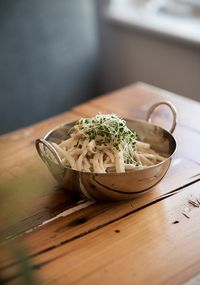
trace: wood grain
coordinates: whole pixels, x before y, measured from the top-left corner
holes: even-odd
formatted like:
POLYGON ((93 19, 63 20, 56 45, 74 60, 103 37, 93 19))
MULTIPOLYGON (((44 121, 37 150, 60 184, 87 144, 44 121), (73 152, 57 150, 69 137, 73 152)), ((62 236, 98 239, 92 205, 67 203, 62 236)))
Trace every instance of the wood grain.
MULTIPOLYGON (((35 151, 34 144, 36 139, 44 136, 47 132, 61 124, 65 122, 69 122, 75 120, 80 117, 72 112, 67 112, 60 115, 51 118, 30 126, 10 133, 2 136, 0 136, 0 160, 1 158, 0 170, 10 171, 12 174, 12 166, 18 162, 19 165, 22 166, 24 162, 27 163, 27 159, 29 161, 30 157, 35 156, 35 151)), ((25 163, 24 169, 26 167, 25 163)))
POLYGON ((51 129, 64 122, 68 122, 78 118, 74 113, 68 113, 57 116, 53 118, 21 130, 0 137, 0 195, 0 205, 1 209, 0 214, 0 241, 6 237, 21 233, 40 224, 47 219, 51 218, 61 212, 76 204, 77 198, 71 195, 66 195, 66 190, 59 188, 57 183, 51 175, 44 164, 39 157, 34 146, 35 139, 44 135, 51 129))
MULTIPOLYGON (((32 261, 35 269, 35 273, 39 280, 45 284, 90 284, 102 284, 102 278, 106 284, 181 284, 193 276, 198 273, 200 265, 199 246, 200 234, 199 226, 200 212, 200 207, 193 206, 190 201, 198 203, 200 196, 199 188, 200 184, 196 183, 180 193, 163 200, 123 218, 90 234, 71 242, 64 244, 60 247, 35 257, 32 261), (183 215, 186 212, 189 218, 183 215)), ((6 278, 6 271, 4 271, 4 278, 6 278)))
MULTIPOLYGON (((64 189, 57 189, 57 184, 51 176, 39 158, 34 147, 34 142, 36 138, 40 137, 59 124, 77 119, 81 116, 90 116, 94 115, 100 111, 103 112, 111 111, 124 116, 133 117, 132 114, 140 118, 145 118, 146 109, 140 106, 141 102, 136 104, 133 96, 129 97, 129 93, 137 95, 138 91, 143 94, 143 97, 140 94, 139 98, 145 98, 146 94, 140 86, 136 85, 127 88, 121 91, 115 92, 111 95, 101 97, 89 103, 83 104, 73 109, 73 112, 69 112, 50 119, 33 126, 11 133, 0 138, 1 151, 0 155, 1 159, 0 171, 1 177, 5 177, 7 183, 8 178, 14 178, 14 185, 8 185, 9 189, 7 192, 6 199, 3 203, 4 205, 11 204, 16 200, 15 207, 12 207, 12 211, 1 211, 5 213, 0 220, 4 221, 4 226, 0 226, 3 233, 0 238, 11 235, 12 236, 23 232, 42 223, 42 222, 67 209, 76 203, 76 199, 66 194, 64 189), (120 100, 120 105, 116 105, 118 96, 124 96, 125 100, 120 100), (23 184, 29 184, 29 191, 23 191, 27 188, 22 186, 23 184), (29 207, 28 200, 32 200, 32 206, 29 207), (96 107, 93 103, 103 105, 100 107, 96 107), (115 104, 108 105, 109 100, 115 104), (20 209, 16 205, 20 204, 20 209), (18 211, 18 215, 14 214, 18 211), (137 90, 142 89, 142 91, 137 90), (21 199, 22 195, 23 201, 21 199)), ((200 152, 196 151, 200 142, 200 137, 197 133, 178 125, 175 134, 177 140, 178 146, 176 157, 185 157, 200 162, 200 152), (188 144, 192 142, 192 147, 188 150, 188 144)), ((164 110, 163 113, 160 111, 156 113, 157 120, 159 120, 164 124, 170 119, 168 110, 164 110)), ((197 175, 196 171, 192 174, 197 175)), ((156 97, 158 101, 158 93, 156 97)))
MULTIPOLYGON (((199 122, 200 104, 176 95, 142 83, 139 83, 100 97, 75 107, 71 111, 24 129, 0 137, 0 199, 1 203, 0 222, 2 247, 0 247, 1 255, 0 275, 7 280, 11 280, 13 284, 19 284, 20 280, 14 275, 19 274, 19 260, 14 260, 10 252, 5 250, 5 245, 10 246, 9 239, 26 249, 26 255, 33 264, 32 270, 44 284, 99 284, 103 279, 105 284, 179 284, 197 273, 199 266, 199 256, 195 250, 199 245, 199 232, 198 223, 200 208, 188 203, 189 198, 199 199, 200 159, 200 126, 199 122), (179 121, 174 134, 178 147, 169 171, 162 181, 146 194, 130 201, 114 203, 95 203, 74 212, 74 208, 79 207, 80 197, 75 197, 66 193, 65 189, 60 189, 36 153, 34 146, 35 139, 42 136, 58 124, 75 120, 82 116, 92 116, 99 112, 106 113, 113 112, 123 117, 144 119, 149 106, 153 103, 164 99, 172 101, 176 105, 179 121), (144 264, 145 274, 141 269, 144 264)), ((154 121, 166 128, 170 127, 171 117, 168 109, 159 107, 154 114, 154 121)))
MULTIPOLYGON (((20 238, 18 240, 22 239, 29 250, 29 256, 39 254, 44 251, 48 250, 48 248, 59 247, 62 243, 66 243, 70 240, 75 239, 87 233, 112 222, 128 214, 133 213, 138 210, 165 196, 170 195, 178 191, 181 191, 187 184, 191 184, 200 179, 199 166, 194 164, 193 162, 179 159, 174 161, 168 173, 160 183, 154 187, 149 192, 130 201, 107 203, 95 203, 83 209, 65 216, 61 216, 41 227, 35 228, 33 232, 25 234, 20 238), (193 174, 197 172, 197 176, 193 174)), ((12 233, 12 237, 16 236, 20 233, 17 231, 20 227, 18 223, 18 227, 10 226, 4 234, 8 237, 8 233, 12 233)), ((70 205, 65 199, 66 209, 76 205, 75 203, 70 205)), ((6 260, 3 265, 9 264, 11 260, 6 260)), ((29 216, 29 222, 33 222, 29 216)), ((46 216, 46 222, 48 222, 48 218, 46 216)), ((41 211, 39 215, 42 215, 41 211)), ((21 224, 22 229, 23 224, 21 224)))
MULTIPOLYGON (((25 181, 17 181, 20 186, 21 182, 30 184, 30 190, 24 194, 20 192, 26 187, 19 187, 17 194, 21 193, 20 198, 23 194, 23 202, 32 199, 32 207, 30 208, 28 203, 24 203, 22 215, 15 207, 10 212, 4 211, 3 221, 4 219, 6 225, 1 227, 3 232, 1 235, 1 240, 8 236, 12 237, 39 225, 46 220, 69 208, 77 203, 77 199, 70 194, 66 195, 65 189, 56 188, 57 184, 39 159, 33 146, 31 146, 27 143, 26 148, 22 148, 21 151, 31 156, 31 167, 25 163, 23 168, 26 169, 26 174, 29 170, 30 174, 22 175, 26 177, 25 181), (18 211, 18 217, 15 216, 13 211, 18 211), (13 222, 8 223, 8 216, 13 222), (37 176, 37 183, 34 182, 37 176), (15 219, 11 219, 14 215, 15 219)), ((155 196, 151 196, 150 200, 146 197, 146 203, 148 203, 162 195, 186 184, 196 180, 200 177, 200 165, 194 161, 200 162, 200 152, 196 151, 200 142, 200 136, 191 130, 178 125, 174 135, 177 141, 178 148, 175 157, 176 166, 171 168, 165 187, 161 184, 158 184, 155 189, 162 189, 155 196), (188 150, 188 145, 192 140, 192 147, 188 150), (170 178, 176 174, 176 179, 172 179, 170 178), (185 178, 183 180, 181 175, 185 178), (173 181, 172 185, 169 184, 173 181)), ((97 113, 97 110, 95 106, 88 104, 84 104, 74 109, 77 115, 70 116, 74 119, 82 116, 91 116, 97 113)), ((8 204, 10 200, 16 199, 16 180, 14 187, 10 187, 9 194, 6 198, 8 201, 3 204, 8 204)), ((16 163, 19 159, 20 152, 19 151, 11 161, 16 168, 16 163)), ((163 118, 167 119, 158 112, 157 117, 163 118)), ((100 111, 104 111, 104 107, 101 107, 100 111)), ((140 116, 141 118, 143 113, 141 110, 140 116)), ((11 168, 12 174, 14 173, 13 168, 11 168)), ((44 129, 45 127, 47 123, 44 123, 44 129)), ((40 130, 41 126, 37 128, 40 130)))

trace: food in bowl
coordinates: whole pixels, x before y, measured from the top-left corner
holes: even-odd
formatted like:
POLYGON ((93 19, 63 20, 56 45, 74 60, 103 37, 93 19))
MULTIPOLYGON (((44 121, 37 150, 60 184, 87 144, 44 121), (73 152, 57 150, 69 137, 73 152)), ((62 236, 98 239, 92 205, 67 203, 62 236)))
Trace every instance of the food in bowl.
POLYGON ((108 173, 112 172, 121 173, 136 169, 142 169, 157 164, 166 159, 164 155, 159 154, 152 149, 149 143, 143 142, 137 140, 137 135, 135 131, 128 128, 125 121, 114 114, 109 114, 105 115, 99 114, 91 118, 81 118, 68 132, 68 138, 60 143, 51 142, 59 155, 64 166, 83 172, 104 173, 108 173))

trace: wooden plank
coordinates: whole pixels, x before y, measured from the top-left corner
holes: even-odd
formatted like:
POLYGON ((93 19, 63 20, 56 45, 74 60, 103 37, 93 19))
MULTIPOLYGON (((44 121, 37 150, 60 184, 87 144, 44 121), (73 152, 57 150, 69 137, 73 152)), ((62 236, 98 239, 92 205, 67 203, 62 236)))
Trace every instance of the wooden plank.
POLYGON ((68 112, 35 125, 0 137, 0 162, 0 205, 1 209, 0 216, 0 239, 2 239, 6 236, 23 232, 38 225, 47 219, 51 218, 56 215, 74 205, 77 203, 77 198, 70 195, 66 195, 66 191, 58 187, 56 182, 47 169, 39 157, 35 149, 34 143, 35 139, 44 135, 50 130, 60 124, 66 121, 68 122, 77 119, 76 115, 68 112))
MULTIPOLYGON (((184 186, 198 180, 200 172, 199 164, 194 161, 199 162, 199 155, 198 150, 199 140, 198 127, 192 128, 192 125, 187 123, 185 117, 181 117, 181 121, 175 133, 178 140, 178 148, 173 165, 164 180, 154 188, 151 192, 132 201, 116 203, 102 204, 97 203, 74 213, 69 214, 56 218, 56 215, 61 213, 66 210, 72 211, 77 205, 77 199, 66 194, 65 189, 59 189, 55 191, 56 184, 51 176, 36 154, 33 153, 33 143, 34 139, 43 135, 54 126, 65 121, 70 121, 78 118, 82 114, 89 116, 100 111, 116 111, 123 116, 144 118, 148 105, 145 105, 162 98, 166 98, 166 94, 160 96, 160 91, 156 93, 143 85, 139 84, 134 87, 128 87, 126 92, 120 91, 111 96, 112 100, 110 102, 110 96, 102 97, 80 106, 74 109, 73 113, 64 114, 56 119, 49 120, 37 126, 9 134, 0 138, 0 143, 2 147, 1 158, 2 156, 4 175, 20 178, 25 174, 22 170, 29 173, 25 179, 19 179, 15 185, 6 189, 6 200, 2 200, 4 205, 12 205, 12 211, 1 211, 3 234, 2 238, 10 236, 15 236, 29 229, 34 231, 17 239, 17 243, 21 241, 27 246, 30 255, 35 255, 38 260, 43 257, 45 252, 51 252, 54 247, 56 252, 54 258, 59 258, 60 247, 91 232, 95 232, 97 229, 138 211, 140 209, 150 205, 164 196, 168 193, 184 186), (133 101, 133 96, 129 94, 134 89, 136 100, 133 101), (28 183, 28 187, 23 187, 24 183, 28 183), (41 223, 47 223, 40 227, 41 223), (188 144, 190 144, 190 148, 188 151, 188 144)), ((170 121, 169 111, 159 109, 155 114, 155 119, 164 124, 170 121)), ((187 100, 177 99, 177 104, 185 108, 187 100)), ((4 265, 8 265, 11 261, 10 258, 5 258, 4 265)), ((15 269, 12 267, 8 267, 7 276, 15 269)), ((197 112, 198 106, 193 114, 198 118, 197 112)), ((192 101, 189 106, 197 105, 192 101)), ((0 193, 5 193, 5 190, 0 193)))
MULTIPOLYGON (((141 110, 145 116, 149 106, 159 101, 166 100, 171 101, 175 106, 177 110, 179 123, 192 129, 200 133, 200 103, 196 101, 183 97, 159 88, 154 87, 150 85, 143 83, 137 83, 110 93, 92 100, 88 102, 98 107, 103 107, 108 110, 126 110, 127 114, 132 114, 133 117, 141 117, 141 110)), ((167 108, 165 114, 167 117, 167 108)), ((162 110, 163 116, 165 112, 162 110)))
MULTIPOLYGON (((10 173, 16 176, 17 169, 21 170, 21 164, 17 167, 17 162, 22 155, 24 158, 23 169, 29 170, 30 175, 25 179, 25 182, 17 181, 19 185, 17 192, 15 184, 7 193, 5 205, 9 204, 16 200, 21 207, 22 211, 15 207, 12 208, 12 211, 4 211, 4 215, 2 217, 2 221, 5 221, 3 226, 1 228, 3 232, 2 239, 6 236, 14 236, 27 230, 39 225, 45 221, 53 217, 63 211, 77 204, 77 199, 69 194, 67 196, 64 189, 55 190, 57 184, 38 157, 31 141, 33 142, 36 137, 41 136, 47 132, 47 125, 49 128, 52 124, 56 125, 66 120, 78 119, 82 115, 91 116, 100 111, 104 112, 104 107, 98 108, 93 105, 84 104, 74 109, 76 114, 60 117, 55 121, 53 118, 50 123, 47 121, 33 128, 34 130, 32 136, 24 140, 22 136, 21 143, 26 143, 26 146, 20 148, 20 142, 18 151, 14 157, 6 162, 6 158, 4 162, 4 167, 7 162, 7 173, 10 173), (21 183, 28 183, 29 187, 29 191, 24 192, 23 187, 20 187, 21 183), (30 209, 28 201, 32 200, 32 205, 30 209), (19 192, 23 197, 23 205, 20 197, 19 192), (17 216, 13 213, 18 212, 17 216)), ((186 179, 181 180, 181 183, 177 183, 172 180, 174 184, 170 186, 170 190, 167 189, 167 184, 164 188, 166 192, 180 187, 197 179, 200 171, 197 164, 188 161, 188 159, 183 160, 184 157, 199 162, 200 160, 200 152, 197 151, 200 143, 200 136, 196 133, 178 125, 175 135, 178 145, 177 152, 175 158, 177 158, 179 162, 176 167, 176 173, 181 176, 186 175, 186 179), (189 144, 193 145, 188 149, 189 144), (190 170, 187 174, 184 172, 190 170), (184 166, 182 168, 181 162, 184 166), (193 176, 192 180, 189 178, 193 176)), ((164 119, 166 118, 159 112, 157 116, 164 119)), ((13 135, 9 135, 11 143, 14 143, 12 139, 13 135)), ((141 118, 144 113, 137 111, 141 118)), ((126 110, 120 110, 121 114, 123 112, 129 114, 126 110)), ((170 177, 166 183, 170 183, 170 177)), ((158 198, 159 194, 155 197, 158 198)))
MULTIPOLYGON (((88 232, 93 231, 102 226, 110 223, 128 214, 132 213, 145 206, 151 204, 151 203, 176 191, 181 191, 181 188, 185 185, 190 184, 200 179, 200 167, 196 164, 194 162, 179 158, 174 160, 168 173, 159 184, 152 188, 152 190, 145 194, 129 201, 109 203, 97 203, 89 205, 78 211, 73 211, 73 207, 69 212, 64 212, 62 216, 52 220, 46 219, 44 225, 35 228, 30 232, 17 239, 19 241, 22 239, 29 251, 29 255, 38 255, 42 252, 46 251, 50 248, 56 247, 73 239, 78 238, 88 232)), ((12 232, 13 236, 17 234, 12 226, 9 231, 12 232)), ((4 260, 4 265, 9 264, 11 260, 8 259, 4 260)))
POLYGON ((24 157, 23 163, 28 161, 30 157, 28 155, 32 156, 34 152, 35 155, 34 143, 36 139, 44 136, 47 132, 61 124, 65 122, 69 122, 77 119, 80 116, 78 116, 72 112, 67 112, 62 114, 43 121, 25 128, 0 136, 0 157, 1 161, 0 170, 11 170, 13 164, 15 165, 17 161, 20 165, 20 168, 22 164, 21 161, 24 157), (20 157, 20 162, 19 160, 20 157))
POLYGON ((200 143, 200 134, 190 129, 188 129, 178 124, 176 129, 173 134, 176 140, 177 144, 177 149, 176 156, 179 156, 187 158, 197 162, 200 166, 200 151, 199 147, 200 143))
MULTIPOLYGON (((196 183, 189 187, 184 191, 160 201, 140 210, 94 232, 76 240, 66 243, 41 255, 34 257, 32 261, 34 266, 36 276, 41 283, 48 284, 96 284, 102 284, 102 278, 106 284, 181 284, 195 275, 199 272, 200 264, 200 257, 199 253, 200 241, 200 231, 199 227, 200 211, 200 193, 199 191, 200 183, 196 183)), ((4 270, 2 273, 4 278, 7 278, 9 271, 4 270)), ((14 282, 19 281, 19 279, 14 279, 14 282)))

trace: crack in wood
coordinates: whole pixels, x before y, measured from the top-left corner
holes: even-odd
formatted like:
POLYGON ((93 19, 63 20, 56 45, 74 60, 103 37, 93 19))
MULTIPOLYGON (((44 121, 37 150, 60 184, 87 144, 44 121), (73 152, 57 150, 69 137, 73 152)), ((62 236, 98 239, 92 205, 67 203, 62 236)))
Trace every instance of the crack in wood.
MULTIPOLYGON (((114 218, 100 225, 94 227, 88 230, 73 236, 57 244, 48 247, 33 254, 27 256, 27 259, 31 259, 35 257, 37 257, 48 252, 64 245, 78 239, 87 235, 106 226, 123 219, 135 213, 153 205, 160 202, 161 201, 177 194, 182 190, 193 184, 198 183, 200 179, 196 180, 169 192, 167 195, 163 195, 153 201, 150 202, 144 205, 130 211, 116 218, 114 218)), ((44 266, 56 260, 65 255, 65 253, 59 255, 52 259, 50 259, 44 262, 33 264, 31 267, 32 270, 38 270, 42 268, 44 266)), ((16 274, 8 278, 3 280, 4 284, 5 283, 9 282, 20 276, 20 274, 16 274)), ((7 269, 10 267, 14 266, 19 263, 18 262, 14 262, 0 268, 0 271, 7 269)), ((185 213, 181 213, 184 215, 185 217, 185 213)))
POLYGON ((200 180, 200 178, 199 178, 195 180, 186 184, 183 186, 181 186, 165 194, 161 195, 161 197, 165 198, 166 196, 166 198, 170 196, 174 193, 175 194, 179 193, 181 190, 192 185, 193 184, 198 183, 200 180))
MULTIPOLYGON (((66 216, 70 214, 86 207, 94 203, 93 201, 81 200, 78 203, 67 209, 59 213, 55 216, 51 217, 48 219, 42 222, 38 223, 33 227, 25 231, 23 229, 20 231, 15 230, 16 232, 17 233, 8 236, 9 232, 7 231, 3 240, 2 236, 0 236, 0 241, 1 239, 0 246, 1 246, 9 241, 22 236, 28 233, 32 232, 38 228, 43 226, 61 217, 66 216)), ((13 225, 12 229, 15 228, 17 229, 18 225, 17 223, 14 228, 14 226, 13 225)), ((30 224, 30 218, 34 217, 32 216, 27 219, 29 222, 30 224)), ((40 214, 40 219, 42 219, 41 212, 40 214)), ((9 231, 12 232, 12 230, 9 231)))

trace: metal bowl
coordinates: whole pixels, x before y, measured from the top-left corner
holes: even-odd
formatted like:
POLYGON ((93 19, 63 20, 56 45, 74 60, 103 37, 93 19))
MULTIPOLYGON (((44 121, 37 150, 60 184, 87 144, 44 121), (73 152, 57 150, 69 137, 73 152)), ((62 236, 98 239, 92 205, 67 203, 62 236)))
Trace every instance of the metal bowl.
POLYGON ((68 131, 76 122, 69 123, 62 125, 51 131, 41 139, 36 139, 36 148, 38 153, 60 185, 70 191, 77 193, 86 198, 89 199, 105 201, 130 199, 147 191, 153 186, 157 184, 164 176, 169 168, 172 157, 176 149, 176 142, 172 134, 176 125, 176 111, 174 106, 168 101, 163 101, 155 104, 150 108, 147 114, 147 121, 125 119, 129 128, 135 130, 140 141, 148 142, 155 151, 165 154, 167 158, 158 164, 142 169, 133 170, 123 173, 90 173, 77 171, 67 167, 63 166, 60 158, 57 152, 50 142, 59 143, 67 138, 68 131), (154 110, 162 104, 167 105, 172 112, 173 116, 172 126, 169 132, 161 127, 151 123, 151 116, 154 110))

